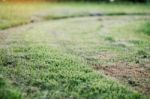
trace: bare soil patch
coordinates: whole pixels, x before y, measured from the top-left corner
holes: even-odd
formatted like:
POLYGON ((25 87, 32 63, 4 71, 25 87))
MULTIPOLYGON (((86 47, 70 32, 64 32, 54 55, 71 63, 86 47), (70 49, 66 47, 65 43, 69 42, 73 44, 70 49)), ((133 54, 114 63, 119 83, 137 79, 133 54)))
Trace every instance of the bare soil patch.
POLYGON ((145 64, 145 66, 142 65, 142 66, 139 64, 133 64, 133 65, 125 63, 117 63, 116 65, 108 66, 103 66, 102 70, 103 70, 106 75, 113 77, 117 79, 121 82, 129 85, 136 90, 145 94, 148 95, 150 94, 150 84, 149 86, 150 78, 150 72, 149 68, 150 64, 145 64))

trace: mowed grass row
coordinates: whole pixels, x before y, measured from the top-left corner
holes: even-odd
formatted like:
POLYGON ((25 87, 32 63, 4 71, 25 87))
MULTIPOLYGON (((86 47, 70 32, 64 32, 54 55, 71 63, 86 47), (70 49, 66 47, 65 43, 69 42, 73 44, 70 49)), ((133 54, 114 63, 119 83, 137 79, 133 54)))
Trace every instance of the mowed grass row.
POLYGON ((150 8, 149 4, 111 4, 99 3, 101 4, 89 3, 58 3, 60 4, 54 3, 44 3, 40 2, 42 3, 0 3, 0 29, 4 29, 20 25, 43 20, 57 19, 71 17, 95 15, 99 15, 104 14, 109 15, 113 15, 118 14, 116 15, 133 14, 150 14, 149 8, 150 8))

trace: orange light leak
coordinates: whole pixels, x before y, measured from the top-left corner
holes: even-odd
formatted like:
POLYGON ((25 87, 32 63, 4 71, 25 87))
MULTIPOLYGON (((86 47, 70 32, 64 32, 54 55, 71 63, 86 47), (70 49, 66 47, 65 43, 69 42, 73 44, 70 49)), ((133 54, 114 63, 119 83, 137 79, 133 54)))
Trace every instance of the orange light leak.
POLYGON ((15 2, 13 3, 18 2, 44 2, 48 1, 52 2, 57 0, 0 0, 0 2, 15 2))

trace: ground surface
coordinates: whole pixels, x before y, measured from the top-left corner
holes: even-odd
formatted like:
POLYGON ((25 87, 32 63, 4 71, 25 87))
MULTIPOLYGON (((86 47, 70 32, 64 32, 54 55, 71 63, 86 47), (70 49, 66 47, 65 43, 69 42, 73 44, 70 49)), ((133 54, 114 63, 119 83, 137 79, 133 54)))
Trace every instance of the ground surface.
MULTIPOLYGON (((1 79, 7 79, 13 87, 18 88, 19 91, 29 98, 45 98, 49 97, 54 98, 61 98, 59 97, 68 98, 97 98, 101 97, 105 99, 121 99, 119 98, 128 99, 133 99, 142 98, 144 94, 146 99, 150 93, 150 85, 149 87, 150 79, 150 38, 149 34, 150 20, 149 11, 145 10, 137 12, 135 11, 120 15, 122 11, 114 11, 115 15, 109 14, 104 13, 108 11, 101 11, 97 12, 97 8, 92 10, 85 15, 78 14, 80 11, 73 8, 65 8, 60 10, 60 9, 47 10, 44 12, 33 15, 29 23, 25 25, 9 28, 5 25, 9 29, 1 30, 0 33, 0 48, 1 62, 0 60, 1 68, 0 72, 1 74, 1 79), (55 17, 47 14, 49 12, 54 12, 56 13, 55 17), (134 91, 135 90, 142 93, 142 97, 134 91), (64 13, 70 14, 64 17, 64 13), (128 89, 124 87, 128 85, 128 89), (50 19, 56 19, 54 20, 48 20, 50 19)), ((12 94, 11 89, 9 94, 12 94)), ((17 93, 18 97, 21 94, 17 93)))

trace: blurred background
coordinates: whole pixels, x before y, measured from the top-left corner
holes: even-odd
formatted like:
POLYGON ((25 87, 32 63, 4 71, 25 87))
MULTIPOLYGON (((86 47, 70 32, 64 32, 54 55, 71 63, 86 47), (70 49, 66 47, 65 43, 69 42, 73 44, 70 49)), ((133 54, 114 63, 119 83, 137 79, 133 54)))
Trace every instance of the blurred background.
POLYGON ((4 1, 2 2, 7 1, 14 1, 12 2, 17 1, 18 3, 18 1, 20 2, 25 1, 23 2, 28 1, 37 1, 35 2, 40 1, 44 1, 57 2, 140 2, 141 3, 150 2, 150 0, 0 0, 0 1, 4 1))

